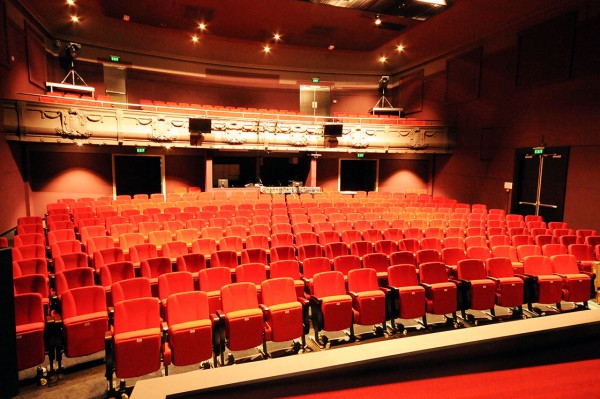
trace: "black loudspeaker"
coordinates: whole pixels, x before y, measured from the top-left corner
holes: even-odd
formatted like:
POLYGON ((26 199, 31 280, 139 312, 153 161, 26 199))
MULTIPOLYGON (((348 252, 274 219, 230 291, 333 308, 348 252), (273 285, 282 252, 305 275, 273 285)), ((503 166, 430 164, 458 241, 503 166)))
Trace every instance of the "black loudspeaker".
POLYGON ((212 120, 203 118, 189 118, 189 133, 212 133, 212 120))
POLYGON ((342 136, 343 128, 343 124, 325 124, 324 126, 323 124, 324 132, 324 136, 335 137, 340 137, 342 136))
POLYGON ((2 360, 0 363, 0 397, 9 398, 18 395, 19 387, 17 365, 16 340, 16 327, 14 301, 14 295, 12 269, 12 256, 11 249, 0 249, 0 313, 2 316, 0 318, 0 348, 2 348, 2 360))

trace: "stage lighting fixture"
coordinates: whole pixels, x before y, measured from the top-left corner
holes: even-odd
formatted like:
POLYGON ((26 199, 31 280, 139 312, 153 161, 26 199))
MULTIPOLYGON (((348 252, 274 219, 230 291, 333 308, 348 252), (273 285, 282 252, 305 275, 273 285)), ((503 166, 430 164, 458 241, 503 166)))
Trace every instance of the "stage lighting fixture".
POLYGON ((379 15, 378 14, 375 20, 375 25, 379 26, 380 24, 381 26, 382 21, 379 15))
POLYGON ((71 59, 75 59, 78 57, 79 53, 81 50, 81 46, 80 44, 71 42, 67 45, 66 50, 67 54, 71 59))
POLYGON ((379 90, 385 92, 387 89, 389 81, 389 76, 382 76, 379 82, 379 90))

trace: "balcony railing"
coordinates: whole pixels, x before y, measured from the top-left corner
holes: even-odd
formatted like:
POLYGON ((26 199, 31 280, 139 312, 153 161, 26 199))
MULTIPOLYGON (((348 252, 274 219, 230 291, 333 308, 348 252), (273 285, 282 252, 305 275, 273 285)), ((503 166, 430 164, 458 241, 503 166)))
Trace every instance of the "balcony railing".
POLYGON ((268 110, 245 110, 221 108, 205 108, 164 106, 66 98, 56 101, 55 97, 37 95, 30 101, 3 99, 4 131, 7 139, 30 142, 81 143, 104 145, 167 146, 208 149, 231 149, 285 151, 359 152, 404 153, 414 152, 425 153, 449 153, 452 146, 447 127, 438 121, 428 121, 399 118, 358 115, 341 115, 334 117, 308 116, 295 113, 279 113, 268 110), (211 132, 190 135, 189 123, 191 118, 205 118, 211 120, 211 132), (335 138, 324 135, 324 126, 331 123, 342 124, 342 135, 335 138))

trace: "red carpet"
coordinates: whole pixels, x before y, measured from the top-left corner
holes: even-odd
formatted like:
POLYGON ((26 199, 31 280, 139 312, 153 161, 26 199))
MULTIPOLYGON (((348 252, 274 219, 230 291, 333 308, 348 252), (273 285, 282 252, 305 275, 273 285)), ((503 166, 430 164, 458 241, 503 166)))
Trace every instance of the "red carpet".
POLYGON ((503 398, 507 399, 522 398, 542 398, 547 399, 558 398, 563 399, 600 398, 600 379, 597 375, 600 370, 600 359, 572 362, 499 371, 444 377, 377 385, 295 396, 284 396, 280 398, 289 399, 312 399, 387 398, 458 398, 464 399, 471 398, 503 398))

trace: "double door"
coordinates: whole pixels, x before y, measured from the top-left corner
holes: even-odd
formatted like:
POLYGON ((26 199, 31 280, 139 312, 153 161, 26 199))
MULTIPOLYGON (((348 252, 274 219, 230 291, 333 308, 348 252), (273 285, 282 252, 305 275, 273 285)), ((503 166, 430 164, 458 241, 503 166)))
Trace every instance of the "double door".
POLYGON ((569 150, 568 146, 545 148, 541 154, 536 154, 533 149, 517 149, 515 157, 515 168, 511 213, 526 215, 541 215, 544 221, 563 221, 566 188, 569 150))

